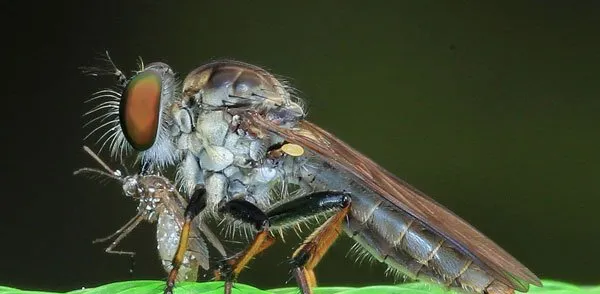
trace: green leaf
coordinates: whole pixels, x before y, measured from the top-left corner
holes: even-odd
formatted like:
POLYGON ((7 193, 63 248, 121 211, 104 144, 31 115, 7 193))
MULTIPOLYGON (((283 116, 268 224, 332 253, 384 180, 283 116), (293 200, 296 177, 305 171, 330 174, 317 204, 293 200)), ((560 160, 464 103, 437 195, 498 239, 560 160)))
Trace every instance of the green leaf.
MULTIPOLYGON (((417 282, 389 286, 383 285, 360 287, 320 287, 314 289, 314 294, 356 294, 387 293, 392 294, 396 293, 407 294, 442 294, 451 293, 439 287, 417 282)), ((96 287, 71 291, 65 293, 72 294, 133 294, 137 293, 152 294, 162 294, 165 286, 165 281, 126 281, 113 283, 96 287)), ((567 283, 557 281, 545 280, 543 288, 537 287, 531 287, 529 293, 534 294, 600 294, 600 286, 579 286, 567 283)), ((181 282, 176 285, 175 294, 219 294, 223 293, 223 282, 204 282, 200 283, 188 282, 181 282)), ((299 294, 298 288, 290 287, 266 290, 262 290, 245 284, 236 283, 232 289, 232 293, 268 294, 299 294)), ((21 290, 13 288, 0 286, 0 294, 50 294, 59 292, 50 292, 26 290, 21 290)))

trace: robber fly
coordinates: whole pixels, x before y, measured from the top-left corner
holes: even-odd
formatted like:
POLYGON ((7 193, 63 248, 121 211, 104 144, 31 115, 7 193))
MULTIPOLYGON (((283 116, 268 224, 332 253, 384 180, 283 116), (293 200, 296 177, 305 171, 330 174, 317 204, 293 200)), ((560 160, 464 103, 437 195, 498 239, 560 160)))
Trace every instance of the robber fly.
MULTIPOLYGON (((103 169, 89 168, 82 168, 74 172, 75 175, 84 174, 93 174, 113 179, 121 183, 124 195, 137 201, 138 205, 136 215, 114 233, 104 238, 96 239, 93 243, 111 241, 110 245, 105 249, 106 253, 134 256, 135 252, 115 250, 116 246, 134 229, 143 221, 157 224, 157 247, 160 259, 165 271, 170 272, 172 268, 172 259, 178 247, 184 219, 184 212, 188 203, 187 199, 181 196, 174 185, 166 178, 158 174, 150 175, 141 175, 137 174, 124 176, 119 170, 113 170, 90 149, 85 145, 83 150, 101 165, 103 169)), ((193 227, 190 231, 189 244, 185 253, 181 267, 176 278, 177 281, 197 281, 199 266, 206 271, 209 267, 209 254, 207 246, 200 234, 206 235, 213 246, 225 257, 224 247, 208 227, 197 218, 193 227)))
MULTIPOLYGON (((208 63, 190 72, 181 85, 169 66, 163 63, 153 63, 141 67, 131 78, 127 78, 115 67, 114 71, 122 82, 120 89, 102 92, 98 95, 109 99, 90 112, 102 113, 96 119, 105 120, 103 137, 115 156, 135 152, 144 169, 160 169, 176 164, 178 184, 189 195, 197 195, 199 189, 207 204, 204 210, 196 211, 200 218, 211 216, 247 225, 255 230, 255 237, 245 250, 231 257, 222 267, 222 275, 229 286, 254 256, 275 242, 275 233, 321 216, 327 218, 292 254, 293 273, 302 292, 309 293, 316 284, 314 269, 342 230, 357 243, 356 247, 401 275, 469 293, 501 293, 526 292, 531 284, 540 286, 541 282, 530 270, 466 222, 424 194, 396 177, 328 132, 307 120, 302 101, 285 82, 259 67, 237 61, 223 60, 208 63)), ((180 260, 176 255, 165 292, 171 293, 180 260)), ((186 248, 185 238, 181 238, 179 253, 186 248)))

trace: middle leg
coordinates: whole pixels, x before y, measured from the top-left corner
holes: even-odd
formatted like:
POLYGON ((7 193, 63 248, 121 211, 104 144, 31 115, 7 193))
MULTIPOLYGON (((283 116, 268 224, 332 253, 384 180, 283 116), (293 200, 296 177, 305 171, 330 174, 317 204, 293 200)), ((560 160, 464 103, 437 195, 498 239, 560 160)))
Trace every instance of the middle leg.
POLYGON ((307 239, 293 255, 292 261, 296 278, 303 293, 310 293, 310 287, 316 285, 316 281, 313 270, 327 250, 333 243, 339 234, 341 225, 349 210, 351 199, 349 193, 338 191, 322 191, 304 195, 276 206, 264 213, 253 204, 244 200, 233 200, 226 203, 220 208, 220 212, 229 215, 235 219, 255 226, 258 231, 253 241, 248 248, 226 263, 220 274, 226 279, 225 291, 229 294, 233 282, 253 257, 273 244, 275 239, 269 230, 291 227, 319 215, 329 212, 336 212, 307 239))

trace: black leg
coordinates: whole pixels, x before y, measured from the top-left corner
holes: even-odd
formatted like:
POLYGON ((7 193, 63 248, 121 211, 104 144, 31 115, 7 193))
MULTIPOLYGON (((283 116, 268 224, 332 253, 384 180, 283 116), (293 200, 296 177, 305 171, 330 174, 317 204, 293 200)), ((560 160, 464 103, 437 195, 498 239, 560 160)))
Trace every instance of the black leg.
POLYGON ((289 201, 271 209, 267 214, 273 226, 282 226, 294 224, 301 220, 329 211, 337 211, 332 216, 307 238, 297 250, 293 253, 291 262, 294 268, 293 273, 302 294, 312 293, 311 288, 316 286, 316 278, 314 273, 314 269, 326 252, 337 238, 341 232, 341 225, 348 213, 350 208, 351 200, 350 194, 346 192, 328 191, 314 193, 289 201))
POLYGON ((220 266, 218 276, 222 277, 225 281, 225 286, 224 293, 227 294, 231 293, 232 286, 237 277, 250 261, 255 256, 269 247, 276 241, 269 231, 270 226, 266 214, 253 204, 244 200, 235 199, 225 203, 219 208, 219 212, 230 216, 240 221, 253 225, 258 231, 252 243, 242 252, 229 259, 225 260, 220 266))
POLYGON ((266 213, 272 227, 279 227, 298 223, 305 219, 330 211, 337 211, 347 206, 350 200, 350 194, 346 192, 336 191, 321 191, 308 194, 288 201, 269 209, 266 213))
POLYGON ((184 255, 188 247, 188 244, 191 224, 194 219, 206 206, 206 191, 203 187, 199 187, 194 192, 186 208, 184 215, 184 223, 181 230, 179 244, 176 252, 173 258, 173 267, 168 277, 166 287, 164 291, 165 294, 172 294, 179 268, 180 268, 184 258, 184 255))
POLYGON ((244 200, 233 200, 226 203, 218 210, 222 213, 227 214, 236 219, 254 226, 258 231, 252 243, 242 252, 223 264, 220 270, 220 275, 226 280, 225 293, 230 293, 232 283, 255 255, 263 251, 273 244, 275 239, 269 230, 273 228, 292 226, 312 217, 328 212, 337 211, 334 215, 314 233, 308 239, 294 254, 292 262, 295 267, 296 276, 302 291, 306 293, 310 291, 310 287, 315 285, 316 281, 312 270, 335 239, 339 234, 338 228, 348 212, 351 199, 349 193, 337 191, 322 191, 308 194, 283 203, 269 210, 265 213, 253 204, 244 200))

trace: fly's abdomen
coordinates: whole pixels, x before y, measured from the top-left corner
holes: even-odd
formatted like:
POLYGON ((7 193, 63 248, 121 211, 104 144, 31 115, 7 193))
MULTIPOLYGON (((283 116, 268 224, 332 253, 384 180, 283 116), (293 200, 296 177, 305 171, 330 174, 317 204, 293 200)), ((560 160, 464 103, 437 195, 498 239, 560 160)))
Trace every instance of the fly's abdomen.
POLYGON ((352 193, 352 207, 345 230, 369 256, 387 264, 390 269, 410 278, 434 283, 449 288, 470 293, 514 293, 513 289, 497 280, 489 273, 485 271, 468 256, 443 237, 434 232, 420 221, 396 207, 383 198, 355 182, 351 177, 321 161, 313 160, 303 165, 302 176, 315 190, 343 190, 352 193))
POLYGON ((390 269, 410 278, 436 283, 442 286, 465 292, 482 293, 513 293, 513 289, 496 280, 443 237, 438 235, 429 229, 419 221, 406 213, 395 208, 382 199, 361 195, 361 197, 353 197, 352 212, 348 219, 347 233, 369 254, 378 261, 386 263, 390 269))

